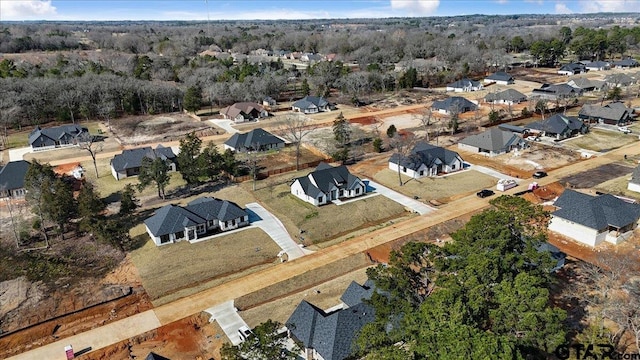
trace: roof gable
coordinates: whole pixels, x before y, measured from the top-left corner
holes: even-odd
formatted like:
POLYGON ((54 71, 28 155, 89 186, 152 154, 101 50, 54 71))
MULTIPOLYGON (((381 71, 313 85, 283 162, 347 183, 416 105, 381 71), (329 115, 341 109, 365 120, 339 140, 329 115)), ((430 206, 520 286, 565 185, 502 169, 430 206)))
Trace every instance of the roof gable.
POLYGON ((479 134, 470 136, 460 141, 460 143, 492 151, 499 151, 519 142, 520 138, 512 132, 500 130, 499 128, 492 128, 479 134))
POLYGON ((27 161, 23 160, 17 161, 12 161, 0 168, 0 190, 11 190, 24 188, 24 183, 26 174, 31 164, 27 161))
POLYGON ((423 164, 429 167, 431 167, 439 162, 446 164, 450 164, 457 160, 463 161, 462 160, 458 153, 447 149, 429 144, 424 142, 419 142, 412 150, 411 154, 408 156, 402 156, 396 153, 391 156, 389 162, 394 163, 413 170, 418 170, 423 164))
POLYGON ((507 73, 502 71, 498 71, 493 74, 489 75, 486 79, 490 80, 501 81, 513 81, 514 79, 512 76, 507 73))
POLYGON ((564 191, 554 204, 559 209, 552 213, 552 215, 577 223, 592 229, 601 230, 606 229, 609 225, 620 228, 628 225, 638 220, 640 216, 640 205, 628 203, 609 194, 593 196, 568 189, 564 191))
POLYGON ((474 110, 476 109, 477 105, 463 97, 455 96, 454 97, 450 97, 444 100, 434 101, 432 107, 436 109, 450 111, 456 111, 463 112, 467 110, 467 109, 474 110))
POLYGON ((155 150, 150 147, 146 147, 123 150, 121 154, 115 155, 111 162, 112 167, 119 172, 128 169, 140 167, 142 164, 142 160, 146 157, 152 159, 159 157, 165 160, 173 161, 176 157, 171 148, 158 145, 155 150))

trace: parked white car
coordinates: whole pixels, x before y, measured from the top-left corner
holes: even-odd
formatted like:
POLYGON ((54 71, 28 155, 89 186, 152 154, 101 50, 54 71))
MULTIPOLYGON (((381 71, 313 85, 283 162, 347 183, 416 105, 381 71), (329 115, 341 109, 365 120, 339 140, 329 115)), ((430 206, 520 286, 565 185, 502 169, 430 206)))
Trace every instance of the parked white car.
POLYGON ((618 127, 618 130, 626 134, 633 132, 629 129, 630 128, 625 127, 618 127))

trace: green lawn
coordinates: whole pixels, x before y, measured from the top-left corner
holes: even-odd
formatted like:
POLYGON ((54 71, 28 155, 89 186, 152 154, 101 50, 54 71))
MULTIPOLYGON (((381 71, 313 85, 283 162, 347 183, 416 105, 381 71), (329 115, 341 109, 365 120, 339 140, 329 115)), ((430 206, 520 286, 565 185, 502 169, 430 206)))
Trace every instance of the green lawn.
POLYGON ((410 197, 417 196, 424 201, 435 200, 446 202, 478 191, 482 189, 494 187, 497 183, 497 179, 491 176, 472 170, 459 172, 445 177, 437 178, 427 178, 415 179, 402 175, 403 186, 400 187, 397 172, 389 169, 385 169, 375 174, 374 180, 390 188, 410 197))
POLYGON ((565 146, 576 149, 584 149, 598 152, 607 151, 618 148, 638 140, 637 134, 638 129, 632 127, 630 128, 635 132, 631 134, 625 134, 621 132, 604 130, 594 129, 587 134, 578 138, 568 140, 564 142, 565 146))

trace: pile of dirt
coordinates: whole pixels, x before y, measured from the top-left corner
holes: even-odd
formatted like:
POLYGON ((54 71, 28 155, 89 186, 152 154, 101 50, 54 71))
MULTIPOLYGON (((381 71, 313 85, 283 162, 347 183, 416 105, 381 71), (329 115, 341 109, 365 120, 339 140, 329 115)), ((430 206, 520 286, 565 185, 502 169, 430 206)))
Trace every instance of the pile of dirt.
POLYGON ((539 199, 543 201, 550 201, 556 198, 561 195, 564 190, 564 188, 560 183, 556 182, 538 188, 533 190, 533 194, 539 199))

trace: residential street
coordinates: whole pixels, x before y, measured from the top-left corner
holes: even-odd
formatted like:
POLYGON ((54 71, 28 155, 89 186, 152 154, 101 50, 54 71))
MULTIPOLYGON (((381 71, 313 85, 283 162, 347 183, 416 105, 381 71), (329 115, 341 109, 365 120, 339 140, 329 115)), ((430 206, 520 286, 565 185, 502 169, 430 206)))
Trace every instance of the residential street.
MULTIPOLYGON (((64 359, 64 346, 71 344, 78 350, 90 347, 94 350, 104 347, 197 313, 247 294, 339 260, 427 228, 445 221, 488 207, 488 199, 480 199, 474 194, 443 205, 438 210, 422 216, 412 218, 364 235, 358 236, 352 239, 305 256, 228 282, 218 286, 147 311, 142 313, 50 344, 13 357, 10 359, 64 359)), ((567 175, 576 173, 622 159, 625 154, 630 156, 640 154, 640 143, 636 142, 601 156, 578 162, 560 169, 551 171, 547 177, 535 181, 542 185, 551 183, 567 175)), ((505 194, 513 194, 517 189, 506 190, 505 194)), ((523 185, 528 181, 522 180, 523 185)))

